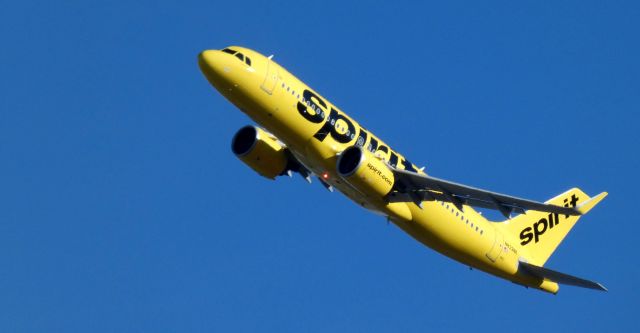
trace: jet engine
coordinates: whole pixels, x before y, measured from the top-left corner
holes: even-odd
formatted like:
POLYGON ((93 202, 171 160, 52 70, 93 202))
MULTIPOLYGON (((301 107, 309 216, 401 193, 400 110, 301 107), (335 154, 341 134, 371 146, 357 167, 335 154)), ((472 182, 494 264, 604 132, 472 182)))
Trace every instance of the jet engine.
POLYGON ((270 179, 275 179, 276 176, 284 174, 288 171, 289 158, 289 154, 283 144, 275 137, 271 134, 258 127, 252 126, 245 126, 238 131, 233 138, 232 143, 232 150, 235 155, 246 164, 261 175, 270 179))
POLYGON ((337 171, 340 176, 351 185, 370 197, 379 199, 384 197, 392 190, 394 183, 394 176, 392 170, 387 166, 385 162, 374 155, 373 153, 358 146, 352 146, 343 151, 340 155, 337 164, 337 171))
POLYGON ((338 158, 337 167, 337 171, 340 177, 350 185, 362 193, 371 200, 386 202, 383 213, 389 216, 399 217, 407 221, 412 220, 412 214, 406 202, 387 202, 387 195, 394 189, 395 178, 393 172, 383 159, 379 158, 369 151, 357 146, 352 146, 343 151, 338 158))

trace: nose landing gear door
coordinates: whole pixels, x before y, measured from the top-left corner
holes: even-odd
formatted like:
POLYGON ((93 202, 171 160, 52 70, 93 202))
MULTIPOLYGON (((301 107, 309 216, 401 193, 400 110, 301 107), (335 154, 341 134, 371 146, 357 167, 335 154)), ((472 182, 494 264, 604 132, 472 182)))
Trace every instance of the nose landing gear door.
POLYGON ((278 80, 278 73, 276 65, 273 63, 272 58, 273 56, 268 57, 266 75, 264 81, 261 86, 261 89, 270 95, 272 94, 274 90, 278 80))

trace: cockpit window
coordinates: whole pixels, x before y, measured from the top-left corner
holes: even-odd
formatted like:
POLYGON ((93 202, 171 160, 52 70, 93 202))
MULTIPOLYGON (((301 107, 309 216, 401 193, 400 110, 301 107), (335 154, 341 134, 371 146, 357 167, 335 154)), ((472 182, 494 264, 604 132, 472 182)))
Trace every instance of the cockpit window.
POLYGON ((243 54, 231 49, 227 48, 226 48, 221 51, 232 55, 234 55, 240 60, 244 62, 249 66, 251 66, 251 59, 247 56, 246 58, 243 54))

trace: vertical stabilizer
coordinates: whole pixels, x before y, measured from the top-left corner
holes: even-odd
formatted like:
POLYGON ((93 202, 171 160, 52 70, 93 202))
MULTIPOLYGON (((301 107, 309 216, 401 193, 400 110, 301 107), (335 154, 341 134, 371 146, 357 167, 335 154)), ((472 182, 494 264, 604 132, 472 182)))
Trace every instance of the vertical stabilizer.
MULTIPOLYGON (((514 235, 521 245, 531 257, 525 258, 531 263, 542 267, 547 260, 569 232, 581 216, 581 215, 574 216, 541 212, 529 210, 524 214, 519 215, 514 218, 498 224, 498 228, 502 229, 505 233, 514 235)), ((581 214, 585 214, 606 196, 607 192, 603 192, 592 198, 591 198, 578 188, 574 188, 546 201, 546 203, 560 206, 571 207, 575 207, 581 214)))

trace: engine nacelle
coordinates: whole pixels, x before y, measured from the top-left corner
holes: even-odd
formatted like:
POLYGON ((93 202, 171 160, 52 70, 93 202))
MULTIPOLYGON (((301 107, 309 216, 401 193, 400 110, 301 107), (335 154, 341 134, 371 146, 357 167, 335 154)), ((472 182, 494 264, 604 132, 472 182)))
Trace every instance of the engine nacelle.
POLYGON ((385 162, 377 157, 369 151, 357 146, 352 146, 343 151, 339 157, 337 164, 337 170, 339 175, 350 184, 369 197, 381 199, 389 193, 393 187, 394 183, 394 176, 392 170, 387 166, 385 162))
POLYGON ((232 142, 232 150, 235 155, 246 164, 261 175, 270 179, 275 179, 275 177, 284 173, 287 169, 289 158, 285 147, 272 135, 260 128, 253 126, 245 126, 238 131, 234 136, 232 142))
POLYGON ((357 146, 352 146, 343 151, 340 156, 337 163, 337 171, 343 180, 374 201, 383 202, 383 212, 390 216, 399 217, 406 221, 412 220, 412 214, 406 202, 386 202, 386 196, 393 188, 395 180, 393 172, 387 164, 369 151, 357 146))

